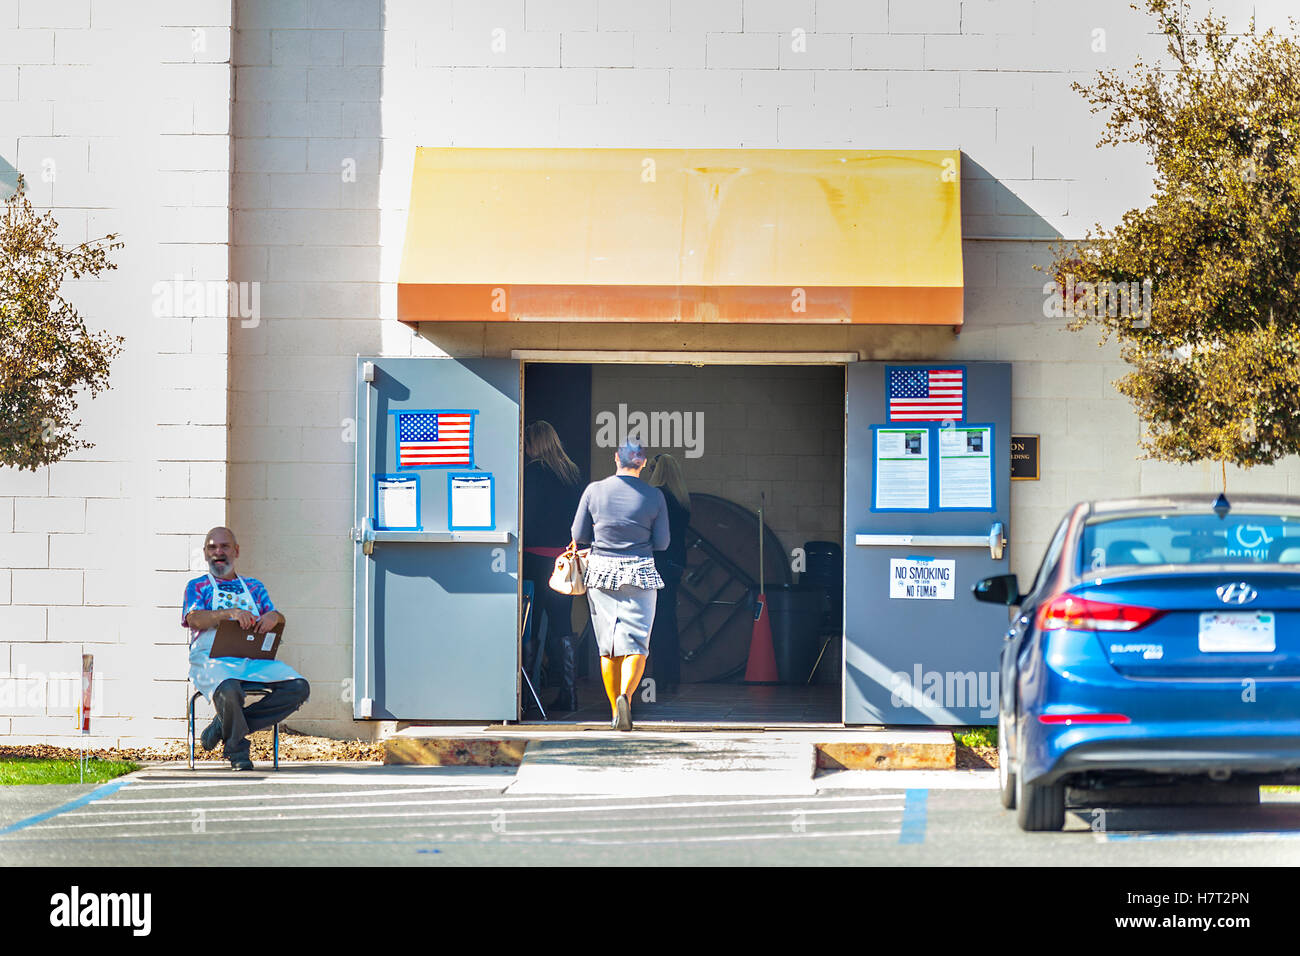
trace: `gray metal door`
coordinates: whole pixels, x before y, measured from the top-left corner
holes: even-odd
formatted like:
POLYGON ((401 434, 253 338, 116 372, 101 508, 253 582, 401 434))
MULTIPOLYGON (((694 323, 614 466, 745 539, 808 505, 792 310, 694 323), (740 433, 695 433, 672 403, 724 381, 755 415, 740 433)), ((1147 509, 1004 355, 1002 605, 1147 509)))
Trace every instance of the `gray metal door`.
POLYGON ((355 510, 354 717, 382 719, 513 719, 517 717, 518 643, 518 543, 520 400, 520 366, 516 360, 484 360, 359 358, 358 367, 356 502, 355 510))
POLYGON ((1008 620, 1004 608, 974 602, 969 589, 979 578, 1008 571, 1007 550, 1011 400, 1009 363, 857 363, 847 368, 843 719, 846 724, 995 724, 999 651, 1008 620))

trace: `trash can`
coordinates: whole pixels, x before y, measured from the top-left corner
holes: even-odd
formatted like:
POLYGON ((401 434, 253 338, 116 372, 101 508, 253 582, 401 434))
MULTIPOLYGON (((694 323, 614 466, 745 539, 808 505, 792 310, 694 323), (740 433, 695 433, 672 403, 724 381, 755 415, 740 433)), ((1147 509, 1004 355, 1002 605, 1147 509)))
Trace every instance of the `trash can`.
POLYGON ((806 541, 803 545, 807 564, 800 578, 800 587, 805 588, 824 588, 827 594, 828 604, 823 623, 828 630, 836 630, 840 628, 842 612, 843 576, 843 556, 841 544, 830 541, 806 541))
POLYGON ((827 598, 823 589, 801 589, 770 589, 766 594, 778 674, 781 683, 802 684, 808 680, 820 648, 819 636, 826 609, 827 598))

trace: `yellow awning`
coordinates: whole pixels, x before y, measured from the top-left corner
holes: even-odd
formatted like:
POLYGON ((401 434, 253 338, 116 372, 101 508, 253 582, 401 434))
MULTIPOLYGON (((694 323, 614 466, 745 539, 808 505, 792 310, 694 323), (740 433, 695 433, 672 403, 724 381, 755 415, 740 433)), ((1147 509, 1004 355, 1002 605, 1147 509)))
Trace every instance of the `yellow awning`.
POLYGON ((419 148, 416 155, 408 223, 399 281, 399 318, 407 322, 544 320, 623 321, 821 322, 961 325, 963 280, 960 208, 960 154, 958 150, 894 150, 419 148))

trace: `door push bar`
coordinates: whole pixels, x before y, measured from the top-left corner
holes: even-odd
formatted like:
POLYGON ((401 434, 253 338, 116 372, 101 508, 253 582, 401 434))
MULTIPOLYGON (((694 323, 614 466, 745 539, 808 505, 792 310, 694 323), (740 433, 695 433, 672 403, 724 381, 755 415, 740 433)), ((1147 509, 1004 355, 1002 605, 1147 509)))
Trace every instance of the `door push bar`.
POLYGON ((474 543, 493 543, 508 544, 511 539, 511 533, 507 531, 392 531, 376 530, 371 527, 361 528, 353 527, 350 534, 351 540, 361 543, 363 553, 367 555, 372 554, 375 543, 455 543, 459 542, 474 543))
POLYGON ((855 535, 855 544, 859 546, 919 546, 942 547, 988 547, 992 559, 1001 561, 1007 541, 1004 534, 1004 526, 1002 522, 994 522, 987 535, 903 534, 866 534, 860 533, 855 535))

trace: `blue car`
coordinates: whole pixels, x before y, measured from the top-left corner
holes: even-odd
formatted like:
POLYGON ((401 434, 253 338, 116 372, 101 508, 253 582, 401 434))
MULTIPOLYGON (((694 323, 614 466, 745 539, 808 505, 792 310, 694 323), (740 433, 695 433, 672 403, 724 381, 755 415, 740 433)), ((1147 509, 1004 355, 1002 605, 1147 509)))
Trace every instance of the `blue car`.
POLYGON ((1031 585, 1022 593, 1015 574, 986 578, 972 588, 976 599, 1020 608, 1005 639, 1001 655, 998 737, 1001 800, 1024 830, 1060 830, 1064 824, 1067 795, 1135 792, 1129 788, 1159 786, 1209 790, 1234 786, 1258 800, 1258 784, 1300 782, 1300 498, 1265 496, 1215 499, 1202 495, 1085 502, 1074 507, 1060 523, 1031 585))

